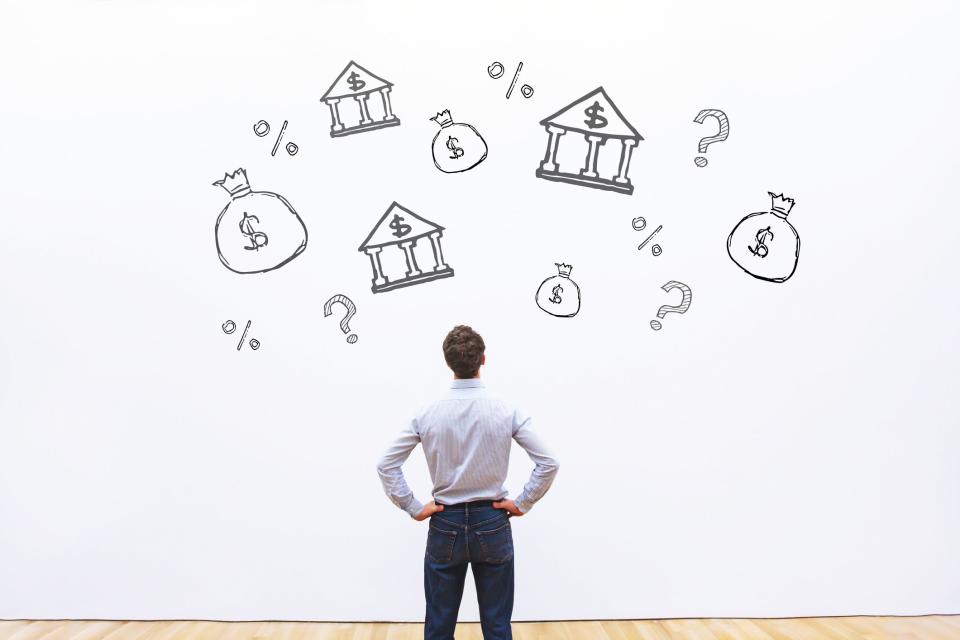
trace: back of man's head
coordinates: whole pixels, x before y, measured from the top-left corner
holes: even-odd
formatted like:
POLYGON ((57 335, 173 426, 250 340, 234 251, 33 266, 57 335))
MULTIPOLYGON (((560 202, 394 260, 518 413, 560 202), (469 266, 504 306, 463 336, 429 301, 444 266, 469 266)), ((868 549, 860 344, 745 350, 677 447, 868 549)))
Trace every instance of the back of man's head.
POLYGON ((484 362, 485 345, 482 337, 470 327, 465 325, 458 325, 449 332, 443 342, 443 350, 446 363, 454 373, 456 378, 463 379, 475 378, 479 376, 479 368, 484 362))

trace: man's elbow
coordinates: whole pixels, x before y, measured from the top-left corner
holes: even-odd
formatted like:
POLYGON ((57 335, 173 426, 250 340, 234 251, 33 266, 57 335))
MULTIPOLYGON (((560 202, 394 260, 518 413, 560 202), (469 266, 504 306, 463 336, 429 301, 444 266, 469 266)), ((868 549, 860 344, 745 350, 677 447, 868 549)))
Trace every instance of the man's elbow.
POLYGON ((559 462, 556 457, 551 457, 541 462, 541 466, 546 474, 553 475, 557 473, 559 469, 559 462))

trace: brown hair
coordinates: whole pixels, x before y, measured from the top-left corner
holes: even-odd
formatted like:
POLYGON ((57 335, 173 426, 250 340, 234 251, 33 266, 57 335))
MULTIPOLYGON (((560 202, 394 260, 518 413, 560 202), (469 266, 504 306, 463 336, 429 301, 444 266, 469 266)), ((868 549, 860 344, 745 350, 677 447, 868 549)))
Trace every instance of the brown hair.
POLYGON ((483 338, 470 327, 465 325, 457 325, 449 332, 443 342, 443 349, 445 361, 458 378, 464 379, 477 377, 485 349, 483 338))

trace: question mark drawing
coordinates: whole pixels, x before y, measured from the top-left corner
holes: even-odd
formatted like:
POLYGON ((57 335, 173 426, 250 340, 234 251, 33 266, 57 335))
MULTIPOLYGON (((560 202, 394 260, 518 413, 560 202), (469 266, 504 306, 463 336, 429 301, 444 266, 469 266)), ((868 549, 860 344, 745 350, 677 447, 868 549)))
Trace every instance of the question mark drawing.
POLYGON ((356 334, 350 334, 349 321, 356 313, 356 306, 346 295, 338 294, 333 296, 325 302, 323 309, 325 318, 333 314, 332 308, 333 304, 340 303, 347 309, 347 313, 340 322, 340 327, 344 334, 349 334, 346 340, 351 344, 355 344, 358 338, 356 334))
MULTIPOLYGON (((724 112, 716 109, 703 109, 694 120, 694 123, 703 124, 706 118, 713 117, 718 120, 720 127, 719 131, 717 135, 702 138, 699 142, 698 149, 700 153, 706 153, 708 145, 728 139, 729 133, 729 120, 724 112)), ((695 157, 695 164, 701 168, 707 166, 707 159, 702 156, 695 157)))
MULTIPOLYGON (((676 281, 669 281, 660 288, 667 292, 677 288, 682 291, 683 297, 680 305, 672 306, 668 305, 664 305, 660 307, 657 313, 658 318, 663 319, 667 313, 676 313, 681 314, 686 313, 690 306, 692 301, 692 291, 687 285, 676 281)), ((651 320, 650 325, 653 330, 659 330, 663 327, 659 320, 651 320)))

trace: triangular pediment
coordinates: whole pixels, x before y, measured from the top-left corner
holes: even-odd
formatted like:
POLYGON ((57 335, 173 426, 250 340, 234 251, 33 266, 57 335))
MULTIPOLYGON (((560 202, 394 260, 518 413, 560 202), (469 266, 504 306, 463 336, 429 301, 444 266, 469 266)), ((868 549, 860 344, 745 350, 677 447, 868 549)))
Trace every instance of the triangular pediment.
POLYGON ((393 87, 391 83, 375 75, 351 60, 320 100, 339 98, 365 94, 386 87, 393 87))
POLYGON ((444 227, 435 224, 419 216, 396 202, 393 202, 358 249, 362 251, 368 248, 392 245, 411 240, 417 239, 438 231, 443 231, 444 227))
POLYGON ((644 140, 637 131, 625 118, 602 87, 598 87, 552 115, 540 121, 540 125, 553 125, 568 130, 609 137, 644 140))

